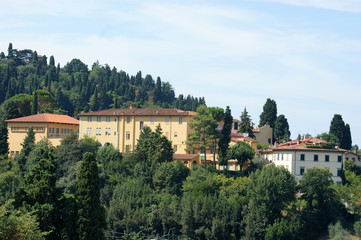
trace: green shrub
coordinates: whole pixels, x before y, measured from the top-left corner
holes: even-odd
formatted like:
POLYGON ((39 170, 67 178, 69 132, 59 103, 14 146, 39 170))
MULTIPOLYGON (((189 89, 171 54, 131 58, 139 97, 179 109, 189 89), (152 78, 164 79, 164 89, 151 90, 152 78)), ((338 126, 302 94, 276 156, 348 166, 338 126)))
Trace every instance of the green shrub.
POLYGON ((360 220, 354 223, 354 230, 355 234, 357 237, 361 237, 361 220, 360 220))
POLYGON ((351 240, 350 234, 347 230, 343 228, 340 222, 338 221, 335 225, 331 224, 328 226, 329 236, 331 239, 336 240, 351 240))

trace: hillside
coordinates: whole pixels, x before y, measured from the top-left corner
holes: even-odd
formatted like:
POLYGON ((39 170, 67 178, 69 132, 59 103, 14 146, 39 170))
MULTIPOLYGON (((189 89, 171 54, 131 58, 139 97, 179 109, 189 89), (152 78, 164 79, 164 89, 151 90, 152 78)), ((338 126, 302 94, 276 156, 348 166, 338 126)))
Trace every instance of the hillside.
POLYGON ((43 106, 38 107, 38 112, 52 112, 65 113, 72 116, 76 116, 80 111, 93 111, 111 108, 116 108, 127 107, 130 103, 139 108, 150 107, 177 108, 184 110, 195 110, 200 105, 205 105, 205 101, 203 97, 195 97, 188 95, 186 97, 182 94, 176 97, 175 92, 172 86, 169 82, 163 81, 158 76, 155 80, 150 74, 143 76, 141 70, 134 76, 127 73, 114 67, 112 68, 107 64, 101 65, 97 62, 93 64, 90 68, 79 59, 73 59, 61 68, 59 63, 56 63, 54 56, 46 57, 46 55, 38 55, 36 51, 27 49, 21 50, 14 49, 10 42, 7 53, 1 52, 0 57, 0 105, 8 100, 13 101, 15 96, 17 102, 25 103, 24 111, 19 110, 19 116, 29 114, 33 100, 32 101, 35 90, 37 93, 37 97, 43 101, 43 106))

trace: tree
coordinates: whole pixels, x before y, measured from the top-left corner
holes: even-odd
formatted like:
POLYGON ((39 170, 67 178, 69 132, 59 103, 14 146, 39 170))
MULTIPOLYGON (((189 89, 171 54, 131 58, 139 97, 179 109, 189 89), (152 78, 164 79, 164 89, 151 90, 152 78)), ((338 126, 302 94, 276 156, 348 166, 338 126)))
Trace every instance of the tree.
POLYGON ((318 138, 326 141, 330 143, 339 144, 339 140, 338 139, 335 135, 331 133, 324 132, 322 133, 317 135, 316 138, 318 138))
MULTIPOLYGON (((335 135, 340 142, 340 147, 344 149, 347 149, 347 147, 352 147, 350 146, 345 146, 349 144, 347 143, 346 143, 346 129, 345 124, 340 114, 335 114, 331 122, 330 127, 329 133, 335 135)), ((347 137, 348 138, 347 142, 349 140, 349 137, 347 137)), ((347 133, 348 135, 348 132, 347 133)))
POLYGON ((153 101, 155 104, 159 104, 157 103, 161 102, 162 98, 162 83, 160 77, 157 77, 156 85, 155 86, 153 96, 153 101))
POLYGON ((58 239, 57 223, 59 214, 57 206, 57 201, 60 196, 60 191, 56 187, 56 162, 53 153, 53 148, 50 147, 48 141, 40 141, 35 150, 32 161, 34 163, 25 179, 25 183, 24 186, 16 196, 14 204, 16 208, 24 207, 30 211, 36 211, 36 215, 40 225, 40 229, 43 231, 52 231, 47 237, 47 239, 58 239))
POLYGON ((260 121, 259 126, 261 127, 265 125, 265 124, 269 124, 271 128, 274 128, 277 117, 277 105, 275 101, 271 99, 268 98, 264 106, 263 107, 263 111, 260 116, 260 121))
POLYGON ((223 127, 221 131, 221 135, 219 140, 218 143, 218 156, 219 164, 225 166, 229 165, 228 164, 228 158, 229 154, 228 153, 229 149, 229 145, 231 138, 231 136, 230 138, 233 121, 233 117, 232 117, 230 108, 227 105, 224 116, 223 127))
POLYGON ((78 216, 77 223, 78 235, 80 240, 98 240, 105 239, 103 231, 106 227, 105 214, 104 209, 101 205, 100 200, 100 191, 99 182, 98 169, 95 158, 93 153, 86 153, 83 158, 78 180, 78 183, 76 191, 76 196, 78 203, 78 216))
POLYGON ((36 89, 33 94, 33 99, 32 103, 31 114, 34 115, 38 113, 38 97, 36 89))
POLYGON ((244 169, 243 168, 246 164, 248 160, 250 160, 254 157, 255 153, 254 149, 247 143, 245 142, 237 142, 236 144, 232 146, 230 150, 229 157, 232 159, 237 159, 239 166, 240 164, 240 169, 244 169))
POLYGON ((23 143, 21 144, 23 148, 22 149, 20 152, 20 154, 15 159, 19 165, 20 170, 24 173, 25 171, 25 167, 27 159, 30 153, 35 147, 35 133, 33 129, 33 127, 30 127, 26 136, 24 139, 23 143))
POLYGON ((284 210, 287 205, 295 199, 296 187, 296 183, 294 178, 286 168, 282 167, 276 167, 275 165, 271 164, 251 174, 250 178, 247 184, 247 194, 249 201, 246 211, 245 224, 246 222, 246 239, 264 239, 266 232, 267 226, 273 224, 275 220, 282 216, 282 210, 284 210))
POLYGON ((1 116, 0 121, 0 155, 8 155, 9 151, 8 136, 8 132, 7 125, 3 116, 2 118, 1 116))
POLYGON ((211 142, 212 138, 215 133, 218 124, 216 120, 212 116, 211 112, 207 108, 206 106, 202 105, 197 108, 197 114, 193 116, 194 121, 189 124, 194 131, 191 132, 186 143, 190 146, 190 150, 201 150, 204 154, 205 158, 204 156, 205 168, 207 163, 206 160, 206 148, 211 146, 211 142))
POLYGON ((291 134, 289 130, 289 125, 287 119, 287 118, 282 114, 278 116, 275 123, 274 132, 275 138, 280 142, 284 141, 288 141, 290 140, 290 136, 291 134))
POLYGON ((345 125, 344 136, 344 148, 348 150, 351 150, 352 146, 352 140, 351 136, 350 125, 348 124, 345 125))
POLYGON ((245 106, 243 113, 242 111, 242 113, 240 117, 241 123, 240 123, 238 132, 247 133, 248 133, 249 137, 250 137, 254 138, 253 129, 253 127, 251 121, 250 114, 249 116, 245 106))

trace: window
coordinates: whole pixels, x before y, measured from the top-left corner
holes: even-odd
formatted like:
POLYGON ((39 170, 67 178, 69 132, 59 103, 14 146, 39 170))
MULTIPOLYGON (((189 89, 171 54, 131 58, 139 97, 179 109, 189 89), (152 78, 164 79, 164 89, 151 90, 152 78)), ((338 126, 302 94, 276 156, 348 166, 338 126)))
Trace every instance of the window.
POLYGON ((92 116, 88 116, 87 119, 88 122, 92 122, 92 116))
POLYGON ((96 128, 96 135, 99 136, 101 135, 101 128, 96 128))
POLYGON ((228 165, 228 170, 233 171, 233 164, 231 163, 229 164, 228 165))
POLYGON ((70 134, 70 129, 67 129, 67 134, 70 134))
POLYGON ((51 133, 51 128, 49 128, 48 132, 51 133))
POLYGON ((61 134, 63 134, 63 128, 61 128, 61 134))
POLYGON ((174 132, 174 137, 177 137, 178 136, 177 132, 174 132))
POLYGON ((59 134, 59 128, 56 128, 56 135, 58 138, 59 134))
POLYGON ((234 130, 238 130, 238 122, 234 122, 234 130))
POLYGON ((142 120, 140 123, 140 130, 142 130, 144 126, 144 122, 142 120))
POLYGON ((305 161, 305 154, 301 154, 300 157, 300 161, 305 161))
POLYGON ((181 116, 179 119, 179 124, 182 124, 183 122, 183 118, 181 116))
POLYGON ((213 157, 214 155, 214 151, 211 151, 210 153, 210 157, 213 157))
POLYGON ((303 175, 305 171, 305 167, 300 167, 300 175, 303 175))
POLYGON ((200 153, 201 159, 201 160, 205 160, 205 153, 202 149, 200 153))
POLYGON ((342 171, 342 169, 341 168, 337 168, 337 176, 339 176, 340 178, 342 171))
POLYGON ((338 156, 338 162, 342 162, 342 156, 338 156))
POLYGON ((54 133, 55 132, 53 127, 52 129, 52 133, 54 133))
POLYGON ((87 136, 92 136, 92 129, 93 128, 89 127, 87 129, 87 136))
POLYGON ((111 134, 111 129, 109 128, 105 128, 105 136, 110 136, 111 134))
POLYGON ((169 117, 166 117, 166 125, 169 125, 170 119, 169 117))
POLYGON ((101 122, 101 116, 97 116, 97 122, 101 122))
POLYGON ((126 151, 127 153, 131 151, 130 150, 131 145, 126 145, 126 151))
POLYGON ((111 121, 111 117, 109 116, 106 117, 106 122, 110 122, 111 121))
POLYGON ((281 154, 281 160, 283 160, 283 158, 284 154, 281 154))
POLYGON ((127 117, 127 124, 131 123, 130 122, 130 117, 127 117))
POLYGON ((150 124, 153 125, 154 125, 154 117, 151 117, 150 120, 150 124))
POLYGON ((15 153, 13 152, 15 151, 11 151, 11 156, 13 157, 15 153))
POLYGON ((219 165, 219 170, 224 170, 224 166, 223 165, 219 165))
POLYGON ((318 161, 318 155, 316 153, 314 156, 314 161, 318 161))
POLYGON ((237 171, 239 171, 240 167, 240 166, 236 164, 235 169, 237 171))
POLYGON ((174 152, 178 151, 177 150, 177 145, 174 145, 174 152))
POLYGON ((329 155, 325 155, 325 162, 329 162, 329 155))
POLYGON ((16 156, 19 155, 19 151, 16 151, 15 154, 16 156))
POLYGON ((126 133, 126 140, 129 140, 130 138, 130 132, 128 130, 126 133))

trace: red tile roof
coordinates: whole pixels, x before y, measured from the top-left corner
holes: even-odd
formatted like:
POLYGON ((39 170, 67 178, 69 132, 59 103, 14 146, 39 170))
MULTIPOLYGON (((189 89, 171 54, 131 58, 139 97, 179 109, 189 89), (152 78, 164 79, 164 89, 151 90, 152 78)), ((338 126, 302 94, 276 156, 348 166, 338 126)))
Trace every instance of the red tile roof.
POLYGON ((79 114, 79 116, 114 116, 120 115, 131 116, 135 115, 140 116, 138 115, 145 116, 158 116, 156 115, 165 116, 191 116, 197 114, 196 112, 190 111, 185 111, 177 109, 162 109, 164 108, 154 109, 147 108, 141 109, 132 109, 126 108, 128 109, 110 109, 92 112, 82 113, 79 114))
POLYGON ((78 120, 67 115, 55 114, 45 113, 34 115, 7 120, 6 121, 6 122, 11 123, 59 123, 66 124, 79 125, 79 120, 78 120))
POLYGON ((270 151, 275 150, 302 150, 321 151, 340 151, 344 152, 347 150, 336 148, 330 148, 325 146, 326 144, 327 146, 327 141, 320 139, 311 137, 306 139, 300 140, 295 140, 279 144, 274 146, 269 149, 270 151), (322 147, 323 144, 325 147, 322 147), (321 147, 316 147, 319 146, 321 147))

